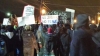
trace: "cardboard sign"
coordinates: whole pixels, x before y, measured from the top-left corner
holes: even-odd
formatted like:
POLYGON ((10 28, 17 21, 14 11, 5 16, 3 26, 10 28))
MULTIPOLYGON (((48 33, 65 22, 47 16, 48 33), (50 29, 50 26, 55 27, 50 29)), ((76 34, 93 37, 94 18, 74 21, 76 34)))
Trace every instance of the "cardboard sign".
POLYGON ((74 9, 66 8, 66 12, 71 12, 71 24, 74 24, 74 20, 75 10, 74 9))
POLYGON ((23 17, 25 25, 28 25, 35 24, 35 19, 34 15, 30 15, 32 16, 24 17, 23 17))
POLYGON ((42 15, 41 18, 41 22, 44 24, 57 24, 58 20, 58 15, 42 15))
POLYGON ((22 16, 24 17, 32 15, 34 15, 34 6, 28 5, 24 7, 23 15, 22 16))
POLYGON ((24 26, 25 24, 23 19, 21 18, 23 17, 17 17, 18 24, 19 28, 20 26, 24 26))
POLYGON ((21 26, 28 25, 35 24, 35 19, 34 15, 30 15, 32 16, 22 17, 18 17, 17 19, 19 28, 21 26))
POLYGON ((9 19, 10 18, 4 18, 3 21, 3 25, 11 25, 11 23, 9 19))

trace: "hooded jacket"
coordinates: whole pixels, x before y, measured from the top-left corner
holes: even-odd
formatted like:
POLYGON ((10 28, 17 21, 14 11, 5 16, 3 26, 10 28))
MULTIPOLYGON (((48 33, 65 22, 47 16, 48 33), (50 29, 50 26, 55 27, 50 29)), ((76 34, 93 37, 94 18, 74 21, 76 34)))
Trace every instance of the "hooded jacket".
POLYGON ((77 23, 76 24, 77 30, 74 31, 72 35, 72 40, 70 46, 70 56, 94 56, 94 43, 92 39, 92 35, 91 32, 86 28, 89 27, 88 21, 89 23, 88 16, 85 14, 81 14, 77 16, 77 23))

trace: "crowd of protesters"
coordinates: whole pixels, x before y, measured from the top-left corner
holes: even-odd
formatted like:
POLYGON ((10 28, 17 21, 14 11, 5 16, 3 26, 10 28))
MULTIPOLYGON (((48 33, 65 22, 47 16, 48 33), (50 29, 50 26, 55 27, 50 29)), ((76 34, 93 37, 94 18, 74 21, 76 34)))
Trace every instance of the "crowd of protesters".
POLYGON ((53 52, 55 56, 100 56, 100 26, 97 27, 95 24, 91 24, 90 26, 89 21, 88 15, 84 14, 79 14, 79 16, 78 14, 76 18, 77 22, 72 26, 68 21, 65 25, 62 21, 60 21, 55 25, 43 25, 43 23, 32 25, 27 25, 19 27, 18 27, 14 25, 13 26, 11 25, 7 25, 5 26, 1 24, 0 29, 0 56, 37 56, 38 53, 38 56, 50 56, 51 52, 53 52), (44 50, 45 49, 47 50, 44 50))

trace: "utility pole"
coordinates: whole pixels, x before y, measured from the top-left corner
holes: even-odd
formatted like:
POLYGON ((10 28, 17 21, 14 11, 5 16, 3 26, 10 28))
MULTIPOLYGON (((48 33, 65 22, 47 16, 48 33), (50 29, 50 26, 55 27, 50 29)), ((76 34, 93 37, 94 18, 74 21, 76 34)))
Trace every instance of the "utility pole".
POLYGON ((41 21, 41 15, 42 13, 41 12, 43 0, 38 1, 40 2, 40 6, 39 11, 40 15, 39 16, 39 21, 41 21))
POLYGON ((40 0, 40 16, 42 14, 41 11, 43 3, 43 0, 40 0))

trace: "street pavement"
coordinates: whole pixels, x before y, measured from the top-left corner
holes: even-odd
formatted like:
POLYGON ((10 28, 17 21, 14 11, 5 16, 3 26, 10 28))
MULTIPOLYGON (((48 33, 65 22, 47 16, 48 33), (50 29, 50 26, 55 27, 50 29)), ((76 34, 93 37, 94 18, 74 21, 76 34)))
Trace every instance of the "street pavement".
MULTIPOLYGON (((45 53, 46 53, 46 49, 44 48, 42 49, 41 49, 39 53, 38 52, 37 56, 46 56, 45 53)), ((52 53, 48 56, 55 56, 53 52, 50 52, 52 53)))

